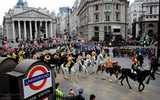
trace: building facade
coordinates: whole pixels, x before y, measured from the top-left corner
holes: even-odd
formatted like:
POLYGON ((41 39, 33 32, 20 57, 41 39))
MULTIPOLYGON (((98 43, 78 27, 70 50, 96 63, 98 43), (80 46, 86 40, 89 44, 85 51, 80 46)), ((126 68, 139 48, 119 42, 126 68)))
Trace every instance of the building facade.
POLYGON ((139 34, 141 30, 140 23, 140 17, 141 17, 143 13, 142 12, 142 4, 144 0, 135 0, 130 6, 128 11, 129 19, 129 33, 134 37, 132 38, 136 38, 139 34))
POLYGON ((159 0, 136 0, 130 5, 129 10, 129 26, 130 32, 134 38, 140 37, 145 35, 148 34, 152 37, 153 37, 153 38, 157 36, 158 30, 158 24, 159 18, 158 20, 159 12, 159 0))
POLYGON ((159 14, 159 0, 143 0, 142 7, 143 15, 142 13, 141 22, 142 33, 145 33, 154 38, 157 37, 158 32, 158 28, 159 14))
POLYGON ((70 23, 70 27, 69 25, 70 29, 70 34, 72 38, 77 37, 78 37, 79 29, 79 25, 80 21, 79 23, 79 17, 77 15, 78 8, 80 3, 80 0, 75 0, 75 2, 72 8, 72 11, 69 17, 70 21, 69 19, 70 23))
POLYGON ((23 2, 23 0, 19 0, 14 8, 9 10, 5 15, 4 18, 3 22, 3 26, 5 30, 5 34, 7 35, 7 40, 8 38, 9 43, 14 43, 18 41, 22 41, 31 40, 29 41, 35 40, 41 38, 47 38, 45 39, 51 38, 55 35, 56 31, 56 23, 55 16, 53 13, 49 13, 49 12, 45 7, 44 9, 40 8, 36 8, 28 7, 28 6, 27 2, 23 2))
POLYGON ((68 33, 70 31, 69 24, 69 17, 71 12, 71 8, 67 7, 61 7, 60 9, 59 7, 59 12, 57 18, 57 19, 59 23, 58 22, 59 27, 58 25, 59 28, 58 33, 59 31, 58 35, 59 33, 62 37, 64 34, 64 33, 68 33))
POLYGON ((126 38, 127 30, 127 24, 128 26, 127 19, 127 15, 129 3, 127 0, 81 0, 79 7, 78 13, 77 15, 79 16, 80 24, 79 31, 89 40, 93 39, 96 40, 106 40, 110 39, 110 36, 116 37, 117 36, 121 36, 125 39, 126 38))
POLYGON ((3 34, 3 29, 1 25, 0 26, 0 47, 2 47, 2 42, 3 36, 2 32, 3 34))

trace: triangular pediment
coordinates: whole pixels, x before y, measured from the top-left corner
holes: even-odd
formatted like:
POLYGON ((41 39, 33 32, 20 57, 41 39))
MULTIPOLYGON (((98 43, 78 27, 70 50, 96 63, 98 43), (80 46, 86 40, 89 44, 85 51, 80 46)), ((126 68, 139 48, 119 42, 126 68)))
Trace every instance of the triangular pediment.
POLYGON ((41 12, 34 10, 27 10, 29 11, 25 11, 18 14, 16 14, 12 17, 17 18, 52 18, 50 16, 41 12))

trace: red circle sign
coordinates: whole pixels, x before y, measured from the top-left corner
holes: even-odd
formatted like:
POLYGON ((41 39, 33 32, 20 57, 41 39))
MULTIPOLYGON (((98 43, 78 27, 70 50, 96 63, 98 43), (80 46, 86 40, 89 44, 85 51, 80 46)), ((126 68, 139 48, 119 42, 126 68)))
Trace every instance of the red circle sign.
MULTIPOLYGON (((44 74, 45 73, 47 73, 47 69, 43 66, 40 65, 33 67, 29 73, 28 76, 28 78, 32 78, 34 74, 36 71, 40 71, 44 74)), ((42 83, 38 85, 37 86, 33 84, 29 84, 29 87, 33 90, 40 90, 45 84, 47 80, 48 79, 44 79, 42 83)))

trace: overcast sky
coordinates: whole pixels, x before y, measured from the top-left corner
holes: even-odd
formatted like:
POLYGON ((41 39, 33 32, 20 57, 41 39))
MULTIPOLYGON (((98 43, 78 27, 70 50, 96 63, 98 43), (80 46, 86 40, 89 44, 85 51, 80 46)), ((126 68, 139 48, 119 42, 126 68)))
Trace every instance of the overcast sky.
MULTIPOLYGON (((75 0, 27 0, 28 4, 28 6, 33 7, 40 7, 44 8, 45 6, 48 10, 53 11, 55 11, 57 14, 59 7, 67 6, 72 7, 72 4, 73 6, 75 0)), ((8 8, 13 8, 16 4, 18 0, 1 0, 0 5, 0 26, 2 23, 4 14, 10 9, 8 8)), ((135 0, 129 0, 132 2, 135 0)))

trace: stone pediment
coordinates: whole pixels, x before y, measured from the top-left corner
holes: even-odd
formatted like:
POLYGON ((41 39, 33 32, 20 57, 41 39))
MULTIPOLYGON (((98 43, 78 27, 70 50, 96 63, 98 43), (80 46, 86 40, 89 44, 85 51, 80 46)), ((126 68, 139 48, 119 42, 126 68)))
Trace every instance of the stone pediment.
POLYGON ((35 10, 31 10, 27 11, 17 14, 12 17, 16 18, 47 18, 51 19, 51 17, 50 16, 35 10))

